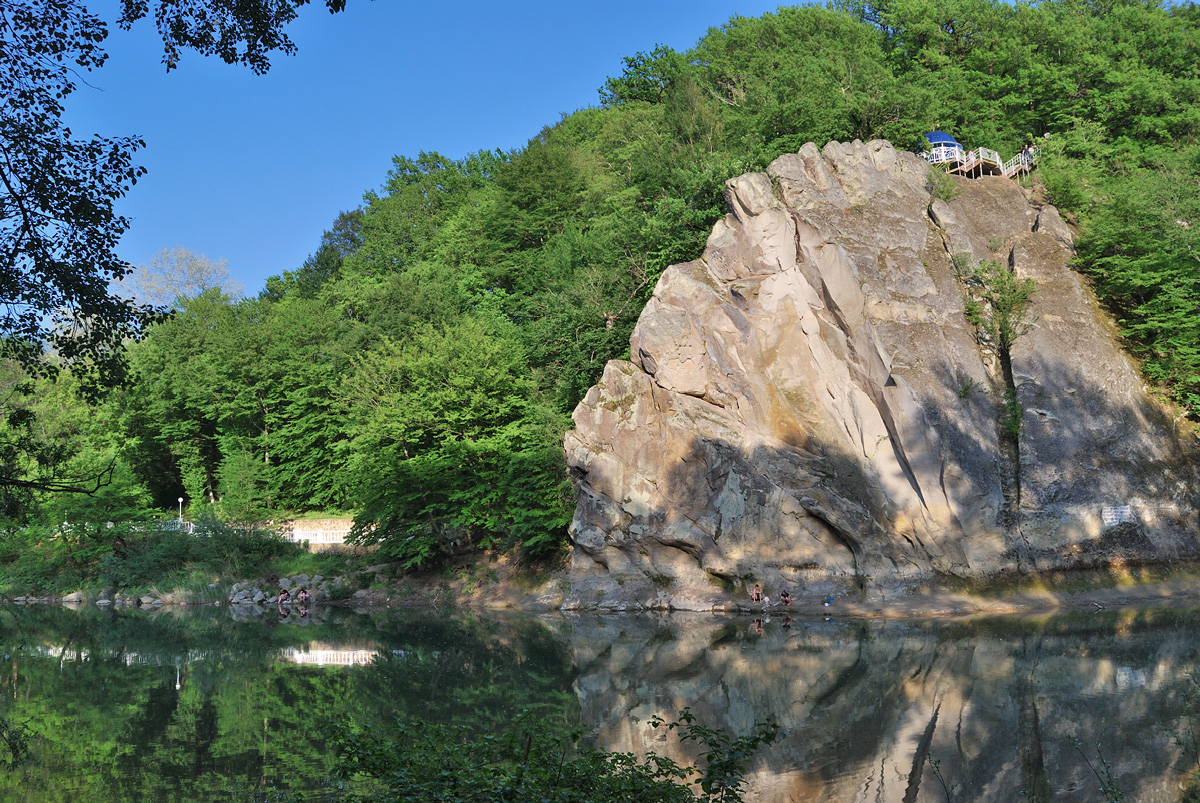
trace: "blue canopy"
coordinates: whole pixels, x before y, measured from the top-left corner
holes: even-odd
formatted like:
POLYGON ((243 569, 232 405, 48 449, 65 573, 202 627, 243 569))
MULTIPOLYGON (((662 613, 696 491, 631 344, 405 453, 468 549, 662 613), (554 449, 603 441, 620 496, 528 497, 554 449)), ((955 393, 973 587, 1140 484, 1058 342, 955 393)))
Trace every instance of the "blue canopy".
POLYGON ((943 146, 958 147, 963 147, 952 136, 944 132, 938 131, 933 131, 924 135, 924 139, 929 142, 931 147, 943 146))

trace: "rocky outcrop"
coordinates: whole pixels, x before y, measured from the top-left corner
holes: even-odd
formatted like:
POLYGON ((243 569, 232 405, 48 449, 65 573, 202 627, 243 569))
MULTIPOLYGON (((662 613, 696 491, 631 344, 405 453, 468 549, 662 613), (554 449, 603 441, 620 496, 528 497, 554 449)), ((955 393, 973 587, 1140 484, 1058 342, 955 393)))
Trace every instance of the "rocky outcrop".
POLYGON ((1161 561, 1197 553, 1195 475, 1169 420, 1155 406, 1086 284, 1069 267, 1073 237, 1056 210, 1005 178, 954 179, 962 194, 948 202, 930 197, 923 160, 878 142, 805 147, 772 163, 766 171, 727 182, 729 214, 715 226, 702 258, 665 271, 631 338, 631 361, 613 361, 576 410, 565 448, 578 491, 569 607, 707 609, 726 605, 753 581, 803 594, 887 594, 950 577, 1161 561), (996 352, 964 314, 963 264, 992 258, 1038 283, 1033 326, 1011 349, 1012 380, 1023 409, 1020 435, 1009 455, 1001 448, 1004 382, 996 352))

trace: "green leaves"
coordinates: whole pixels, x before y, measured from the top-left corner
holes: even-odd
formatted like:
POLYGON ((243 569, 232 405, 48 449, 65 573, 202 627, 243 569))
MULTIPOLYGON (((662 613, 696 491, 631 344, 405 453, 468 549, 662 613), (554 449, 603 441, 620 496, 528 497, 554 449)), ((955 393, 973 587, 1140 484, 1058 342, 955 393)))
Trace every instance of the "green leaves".
POLYGON ((993 259, 981 261, 966 278, 968 293, 965 303, 966 315, 970 321, 981 329, 987 341, 1003 354, 1009 353, 1015 340, 1027 332, 1033 323, 1032 302, 1037 289, 1036 283, 1031 277, 1019 278, 1010 270, 993 259))
POLYGON ((666 723, 656 717, 651 724, 679 732, 680 741, 695 741, 701 749, 702 768, 686 767, 651 751, 642 761, 630 754, 589 750, 578 745, 579 733, 570 734, 523 713, 509 728, 495 735, 481 735, 466 727, 450 728, 418 720, 395 722, 383 733, 339 727, 333 734, 341 753, 339 771, 344 778, 367 777, 379 785, 364 795, 348 795, 347 802, 451 800, 469 803, 504 801, 517 803, 739 803, 747 765, 757 749, 778 739, 779 727, 760 722, 749 735, 737 737, 701 724, 686 709, 677 721, 666 723))
POLYGON ((0 208, 0 293, 6 301, 0 314, 0 357, 16 359, 31 373, 48 374, 56 368, 44 359, 43 349, 51 346, 65 364, 88 378, 93 392, 117 382, 123 375, 122 339, 139 336, 144 325, 154 318, 149 308, 138 308, 111 294, 109 285, 130 270, 113 252, 130 221, 114 212, 114 205, 145 171, 132 163, 133 154, 144 144, 135 137, 76 139, 62 121, 63 101, 75 89, 76 70, 88 71, 103 64, 105 55, 99 46, 108 32, 101 21, 71 0, 6 0, 0 4, 0 39, 5 45, 0 64, 0 208))
POLYGON ((567 511, 561 492, 566 473, 557 441, 560 426, 540 426, 526 354, 514 327, 502 318, 477 314, 445 328, 425 327, 404 343, 388 340, 357 362, 344 399, 355 415, 350 427, 350 474, 358 478, 354 490, 364 507, 355 524, 365 540, 385 540, 384 550, 408 566, 418 566, 449 552, 474 545, 542 544, 542 536, 566 527, 567 511))
MULTIPOLYGON (((154 17, 164 43, 163 62, 168 70, 176 68, 183 49, 192 49, 206 56, 215 55, 227 63, 245 65, 258 75, 269 71, 271 54, 277 50, 289 56, 295 52, 295 46, 283 29, 297 17, 299 8, 308 4, 310 0, 159 0, 154 7, 154 17)), ((117 24, 126 30, 150 13, 151 0, 121 0, 122 14, 117 24)), ((330 14, 344 10, 346 0, 325 0, 330 14)))
POLYGON ((1200 299, 1200 147, 1193 145, 1176 152, 1155 148, 1121 160, 1124 170, 1093 185, 1097 203, 1087 212, 1087 225, 1079 243, 1079 265, 1095 279, 1097 289, 1114 313, 1149 379, 1162 386, 1194 415, 1200 408, 1200 318, 1196 314, 1200 299))

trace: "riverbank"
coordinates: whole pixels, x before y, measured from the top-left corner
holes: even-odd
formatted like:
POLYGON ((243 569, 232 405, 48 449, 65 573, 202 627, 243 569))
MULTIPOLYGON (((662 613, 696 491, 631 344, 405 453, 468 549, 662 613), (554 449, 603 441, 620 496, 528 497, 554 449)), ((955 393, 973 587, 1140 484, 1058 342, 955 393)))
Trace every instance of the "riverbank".
MULTIPOLYGON (((783 609, 774 597, 768 612, 775 615, 896 619, 1039 613, 1061 610, 1101 610, 1146 607, 1200 607, 1200 565, 1187 563, 1162 567, 1086 572, 1064 572, 995 582, 975 587, 933 588, 868 598, 835 597, 826 605, 826 596, 796 594, 791 605, 783 609)), ((418 604, 452 603, 468 607, 507 608, 535 611, 559 610, 563 605, 571 584, 564 571, 545 571, 533 576, 504 556, 497 558, 482 556, 474 562, 466 562, 451 571, 403 577, 393 587, 366 592, 352 604, 391 607, 418 604)), ((714 597, 712 613, 763 614, 763 606, 750 603, 747 595, 731 593, 714 597)), ((645 602, 631 601, 602 612, 619 613, 672 610, 651 600, 645 602)))
MULTIPOLYGON (((4 601, 20 604, 115 605, 155 606, 170 605, 226 605, 253 601, 257 590, 272 601, 280 585, 311 588, 314 604, 360 608, 394 608, 444 606, 548 612, 562 609, 571 585, 565 569, 525 566, 506 554, 482 554, 436 571, 406 574, 390 564, 367 565, 328 579, 319 576, 264 577, 209 584, 200 595, 193 589, 156 590, 128 597, 74 593, 64 596, 16 596, 4 601)), ((796 594, 791 605, 783 608, 774 597, 770 608, 751 603, 744 593, 717 593, 707 611, 720 614, 898 619, 1044 613, 1062 610, 1105 610, 1131 608, 1200 606, 1200 566, 1189 564, 1121 571, 1060 573, 995 582, 985 586, 928 589, 857 598, 796 594)), ((676 610, 659 599, 642 601, 630 599, 602 608, 572 612, 621 613, 676 610)))

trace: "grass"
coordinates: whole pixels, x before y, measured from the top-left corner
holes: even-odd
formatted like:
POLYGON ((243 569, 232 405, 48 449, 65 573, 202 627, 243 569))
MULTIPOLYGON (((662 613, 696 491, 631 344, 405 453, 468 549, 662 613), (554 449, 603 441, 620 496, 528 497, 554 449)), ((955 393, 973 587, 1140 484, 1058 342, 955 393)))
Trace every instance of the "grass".
POLYGON ((361 559, 338 554, 314 552, 300 552, 277 561, 272 565, 279 576, 294 576, 299 574, 331 576, 344 573, 349 566, 361 562, 361 559))
POLYGON ((228 599, 231 582, 200 572, 192 572, 189 576, 166 587, 155 584, 145 592, 154 597, 171 597, 176 603, 195 604, 204 604, 220 602, 228 599))

